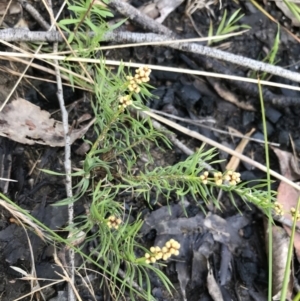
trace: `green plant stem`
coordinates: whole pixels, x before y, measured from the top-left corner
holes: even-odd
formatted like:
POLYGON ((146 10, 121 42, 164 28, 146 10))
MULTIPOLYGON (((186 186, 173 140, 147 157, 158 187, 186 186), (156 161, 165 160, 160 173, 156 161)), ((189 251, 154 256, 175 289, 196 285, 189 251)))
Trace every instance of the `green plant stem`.
MULTIPOLYGON (((266 160, 267 176, 267 181, 268 197, 270 203, 271 201, 271 186, 270 171, 269 152, 267 134, 267 129, 265 111, 264 102, 263 97, 262 90, 259 79, 258 80, 259 96, 260 100, 262 115, 263 128, 264 136, 265 156, 266 160)), ((272 276, 273 258, 272 253, 273 249, 272 230, 272 219, 269 217, 272 216, 272 212, 271 205, 268 211, 269 212, 268 223, 268 239, 269 243, 268 248, 269 248, 268 269, 268 301, 272 301, 272 276)))
POLYGON ((78 22, 74 30, 74 36, 77 33, 78 29, 81 25, 87 16, 90 12, 95 1, 96 0, 93 0, 89 5, 89 6, 85 13, 84 12, 84 16, 81 19, 79 23, 78 22))
MULTIPOLYGON (((105 139, 107 135, 107 133, 110 129, 112 124, 118 119, 120 114, 123 113, 124 108, 120 108, 116 114, 113 117, 102 132, 98 137, 94 143, 92 147, 87 156, 88 156, 92 157, 95 152, 97 149, 101 141, 105 139)), ((131 100, 133 93, 134 92, 131 92, 128 94, 131 100)), ((126 85, 128 85, 127 83, 126 85)))
POLYGON ((95 152, 97 149, 101 141, 105 139, 107 135, 107 133, 110 129, 112 124, 117 120, 121 112, 123 111, 119 110, 117 114, 115 114, 111 120, 106 126, 105 128, 93 144, 93 145, 87 156, 92 157, 95 152))
MULTIPOLYGON (((290 270, 291 265, 294 247, 294 240, 296 228, 297 220, 297 216, 299 211, 300 205, 300 198, 299 196, 297 203, 297 205, 294 220, 293 218, 293 222, 292 233, 291 231, 289 246, 288 253, 285 270, 284 277, 284 279, 282 287, 280 301, 285 301, 287 293, 288 287, 290 281, 290 277, 291 269, 290 270)), ((299 292, 296 297, 298 301, 300 297, 299 292)))

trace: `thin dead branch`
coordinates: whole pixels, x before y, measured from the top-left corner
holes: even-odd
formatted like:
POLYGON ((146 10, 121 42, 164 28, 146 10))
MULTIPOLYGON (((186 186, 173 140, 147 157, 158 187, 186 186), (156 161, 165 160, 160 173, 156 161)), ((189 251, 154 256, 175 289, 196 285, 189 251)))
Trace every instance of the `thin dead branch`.
MULTIPOLYGON (((211 126, 204 125, 203 123, 215 123, 212 119, 206 118, 208 119, 198 120, 192 120, 187 118, 183 118, 157 110, 153 109, 151 109, 151 111, 159 115, 165 116, 172 119, 182 121, 186 123, 195 125, 199 127, 202 127, 221 134, 233 136, 233 137, 244 138, 248 139, 250 141, 256 142, 261 144, 265 143, 263 140, 247 137, 244 135, 237 133, 231 133, 228 131, 223 130, 215 128, 211 126)), ((271 142, 268 142, 268 145, 271 145, 279 148, 280 144, 271 142)))
MULTIPOLYGON (((71 172, 72 174, 71 159, 71 138, 69 129, 68 112, 65 105, 63 94, 63 88, 61 75, 58 60, 54 60, 56 77, 57 85, 57 96, 59 103, 62 116, 63 126, 64 131, 65 149, 65 161, 64 163, 66 175, 66 182, 65 184, 67 197, 71 199, 73 197, 72 184, 72 179, 71 172)), ((74 301, 76 300, 74 284, 75 282, 75 256, 74 249, 70 248, 68 251, 69 258, 69 265, 68 298, 69 301, 74 301)), ((52 8, 52 0, 47 0, 48 5, 44 5, 48 10, 51 19, 52 27, 52 31, 56 31, 56 20, 55 20, 52 8)), ((72 201, 68 206, 68 222, 69 226, 73 224, 74 214, 74 207, 72 201)), ((53 43, 53 51, 55 54, 58 50, 58 42, 53 43)))
POLYGON ((48 31, 50 29, 50 25, 48 23, 32 5, 25 0, 18 0, 19 4, 26 10, 30 13, 33 18, 39 23, 41 27, 48 31))
MULTIPOLYGON (((191 53, 198 54, 228 62, 260 72, 265 72, 274 75, 289 79, 293 81, 300 82, 300 73, 290 71, 283 68, 262 62, 257 61, 252 59, 216 49, 198 44, 194 43, 182 43, 175 40, 173 43, 167 42, 167 45, 172 48, 191 53)), ((46 42, 62 41, 62 38, 59 33, 47 32, 29 32, 25 30, 15 30, 8 29, 0 31, 0 39, 4 41, 48 41, 46 42)), ((112 41, 120 43, 128 42, 133 43, 148 43, 159 42, 163 45, 172 38, 169 36, 159 35, 150 33, 146 34, 142 33, 122 32, 105 33, 103 40, 106 41, 112 41)), ((161 26, 163 25, 157 24, 161 26)))
MULTIPOLYGON (((298 73, 292 75, 293 72, 285 69, 261 62, 244 57, 209 47, 193 43, 176 43, 171 45, 171 47, 180 50, 199 54, 229 62, 261 72, 265 72, 287 78, 294 81, 300 82, 300 74, 298 73)), ((117 10, 122 14, 137 23, 145 29, 149 30, 152 32, 158 33, 166 35, 164 39, 172 37, 173 38, 178 38, 176 34, 172 31, 166 27, 157 22, 145 15, 129 4, 123 1, 117 0, 112 0, 109 2, 109 6, 117 10)), ((123 42, 126 41, 134 42, 131 36, 130 40, 123 40, 123 42)), ((114 35, 119 33, 111 33, 114 35)), ((114 39, 117 39, 116 35, 114 39)), ((156 39, 152 41, 157 41, 156 39)))

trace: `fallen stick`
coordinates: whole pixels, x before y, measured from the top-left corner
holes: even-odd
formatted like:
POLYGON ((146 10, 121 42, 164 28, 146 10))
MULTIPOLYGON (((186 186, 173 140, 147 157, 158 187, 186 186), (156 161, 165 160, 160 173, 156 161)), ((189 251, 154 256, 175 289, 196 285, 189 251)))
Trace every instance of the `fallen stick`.
MULTIPOLYGON (((300 82, 300 73, 290 71, 283 68, 262 62, 257 61, 252 59, 216 49, 198 44, 194 43, 179 42, 175 39, 172 43, 172 39, 168 36, 149 33, 148 34, 127 32, 112 32, 104 34, 103 41, 125 42, 138 43, 149 43, 150 46, 154 42, 159 42, 160 46, 165 44, 169 47, 183 51, 202 55, 218 59, 225 61, 260 72, 264 72, 275 75, 292 80, 293 81, 300 82)), ((0 41, 31 41, 62 42, 63 40, 61 36, 58 32, 31 32, 27 30, 8 29, 0 31, 0 41)))

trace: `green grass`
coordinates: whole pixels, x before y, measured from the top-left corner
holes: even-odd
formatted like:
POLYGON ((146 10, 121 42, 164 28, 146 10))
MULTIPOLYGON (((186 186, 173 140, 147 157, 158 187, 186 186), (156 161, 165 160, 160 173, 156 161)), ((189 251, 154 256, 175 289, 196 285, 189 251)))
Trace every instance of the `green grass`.
MULTIPOLYGON (((240 14, 240 9, 239 9, 232 14, 228 19, 227 16, 227 10, 225 9, 220 23, 214 35, 214 31, 212 20, 210 23, 210 26, 208 34, 208 37, 212 37, 213 35, 219 36, 228 34, 232 33, 237 30, 244 29, 251 29, 251 27, 245 24, 238 25, 238 21, 244 16, 244 14, 240 14)), ((211 39, 208 43, 208 45, 222 41, 227 38, 218 38, 214 39, 211 39)))

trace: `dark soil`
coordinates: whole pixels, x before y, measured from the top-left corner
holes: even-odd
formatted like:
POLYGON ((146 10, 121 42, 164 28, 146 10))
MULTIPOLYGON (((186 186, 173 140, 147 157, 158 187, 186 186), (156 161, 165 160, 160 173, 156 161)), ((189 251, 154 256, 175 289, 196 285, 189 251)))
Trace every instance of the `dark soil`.
MULTIPOLYGON (((157 200, 161 207, 153 202, 152 207, 144 202, 128 201, 128 207, 134 208, 134 217, 143 212, 145 223, 142 229, 143 243, 148 246, 173 236, 181 242, 183 250, 178 261, 170 261, 164 271, 170 278, 176 289, 173 296, 167 295, 159 281, 153 276, 153 295, 159 300, 184 300, 184 292, 188 301, 213 299, 207 287, 208 262, 220 289, 224 300, 267 300, 267 259, 264 238, 263 216, 257 208, 237 201, 242 217, 225 196, 221 198, 222 211, 208 208, 212 215, 206 218, 202 213, 194 200, 187 198, 184 211, 175 195, 168 209, 164 200, 157 200), (212 225, 210 229, 203 227, 204 219, 212 225), (176 234, 171 234, 168 229, 173 229, 176 234), (229 232, 230 239, 225 238, 229 232)), ((246 83, 158 71, 153 71, 150 84, 156 88, 152 93, 158 97, 148 101, 151 108, 192 120, 203 120, 204 128, 182 122, 179 123, 233 149, 238 145, 239 139, 212 129, 226 130, 230 127, 244 134, 256 127, 254 138, 263 140, 261 112, 257 87, 246 83), (214 88, 215 82, 235 94, 239 100, 253 106, 254 111, 245 110, 222 99, 214 88), (206 122, 210 118, 214 123, 206 122)), ((18 183, 10 183, 6 191, 5 182, 1 181, 1 190, 22 207, 53 230, 61 229, 67 225, 67 207, 56 207, 50 205, 66 197, 64 183, 60 177, 42 173, 41 168, 63 173, 64 149, 37 145, 33 146, 22 145, 2 137, 0 147, 1 177, 15 179, 18 183)), ((45 243, 35 234, 29 231, 27 237, 24 230, 6 209, 0 207, 0 300, 11 301, 31 291, 30 281, 20 280, 21 274, 10 267, 17 266, 30 274, 32 270, 32 260, 28 242, 30 240, 34 256, 34 265, 39 278, 60 279, 56 272, 62 272, 54 263, 52 246, 45 243)), ((216 29, 225 8, 231 14, 240 7, 245 15, 240 22, 252 26, 247 33, 216 44, 230 52, 261 61, 273 45, 278 26, 248 2, 242 2, 240 6, 229 0, 223 0, 222 10, 212 5, 216 18, 212 20, 216 29)), ((110 50, 103 54, 109 59, 113 59, 217 72, 248 77, 251 72, 241 67, 207 58, 177 51, 166 47, 144 47, 110 50)), ((290 135, 295 145, 296 152, 300 153, 299 105, 288 105, 291 98, 295 100, 299 97, 299 92, 276 88, 264 88, 269 142, 279 143, 281 149, 291 151, 290 135), (274 105, 274 98, 281 100, 274 105)), ((24 82, 19 87, 18 94, 51 113, 59 109, 56 97, 56 85, 32 81, 37 91, 24 82)), ((298 71, 300 59, 299 43, 281 28, 279 51, 277 55, 277 65, 298 71)), ((164 25, 173 30, 183 38, 198 37, 189 19, 184 14, 185 4, 181 4, 165 21, 164 25)), ((75 104, 69 116, 74 120, 85 113, 93 114, 90 106, 80 100, 83 92, 66 88, 64 92, 67 104, 75 104)), ((174 164, 187 156, 175 148, 164 153, 153 145, 152 152, 157 165, 174 164)), ((250 142, 243 153, 262 164, 266 163, 263 144, 250 142)), ((242 180, 263 179, 266 175, 242 161, 239 167, 242 180)), ((192 15, 195 22, 205 37, 208 31, 210 19, 206 10, 198 10, 192 15)), ((16 77, 1 74, 0 95, 2 102, 15 83, 16 77)), ((271 0, 265 8, 268 12, 295 33, 298 28, 293 28, 271 0)), ((64 282, 43 291, 47 300, 65 300, 58 297, 67 289, 64 282)), ((97 300, 113 300, 100 288, 98 277, 93 283, 97 300)), ((73 146, 72 163, 78 167, 83 157, 75 153, 83 141, 76 141, 73 146)), ((179 135, 179 139, 194 150, 200 143, 188 137, 179 135)), ((84 198, 76 203, 75 212, 77 216, 85 213, 84 206, 88 201, 84 198)), ((38 24, 24 11, 30 30, 41 30, 38 24)), ((271 151, 271 168, 279 172, 278 160, 271 151)), ((79 289, 82 300, 94 300, 86 289, 79 289)), ((138 26, 127 21, 124 29, 135 31, 142 31, 138 26)), ((272 76, 273 82, 298 85, 290 81, 272 76)), ((47 16, 42 4, 32 3, 47 20, 47 16)), ((95 134, 91 128, 86 136, 91 140, 95 140, 95 134)), ((230 158, 226 153, 220 152, 219 157, 226 160, 230 158)), ((144 1, 131 1, 134 6, 141 6, 144 1)), ((36 76, 45 76, 39 71, 29 71, 36 76)), ((213 167, 224 170, 225 163, 213 167)), ((55 12, 61 3, 55 3, 55 12)), ((40 285, 46 285, 48 281, 41 281, 40 285)), ((60 114, 56 113, 56 119, 61 119, 60 114)), ((79 288, 83 284, 77 279, 79 288)), ((31 300, 29 296, 21 300, 31 300)))

